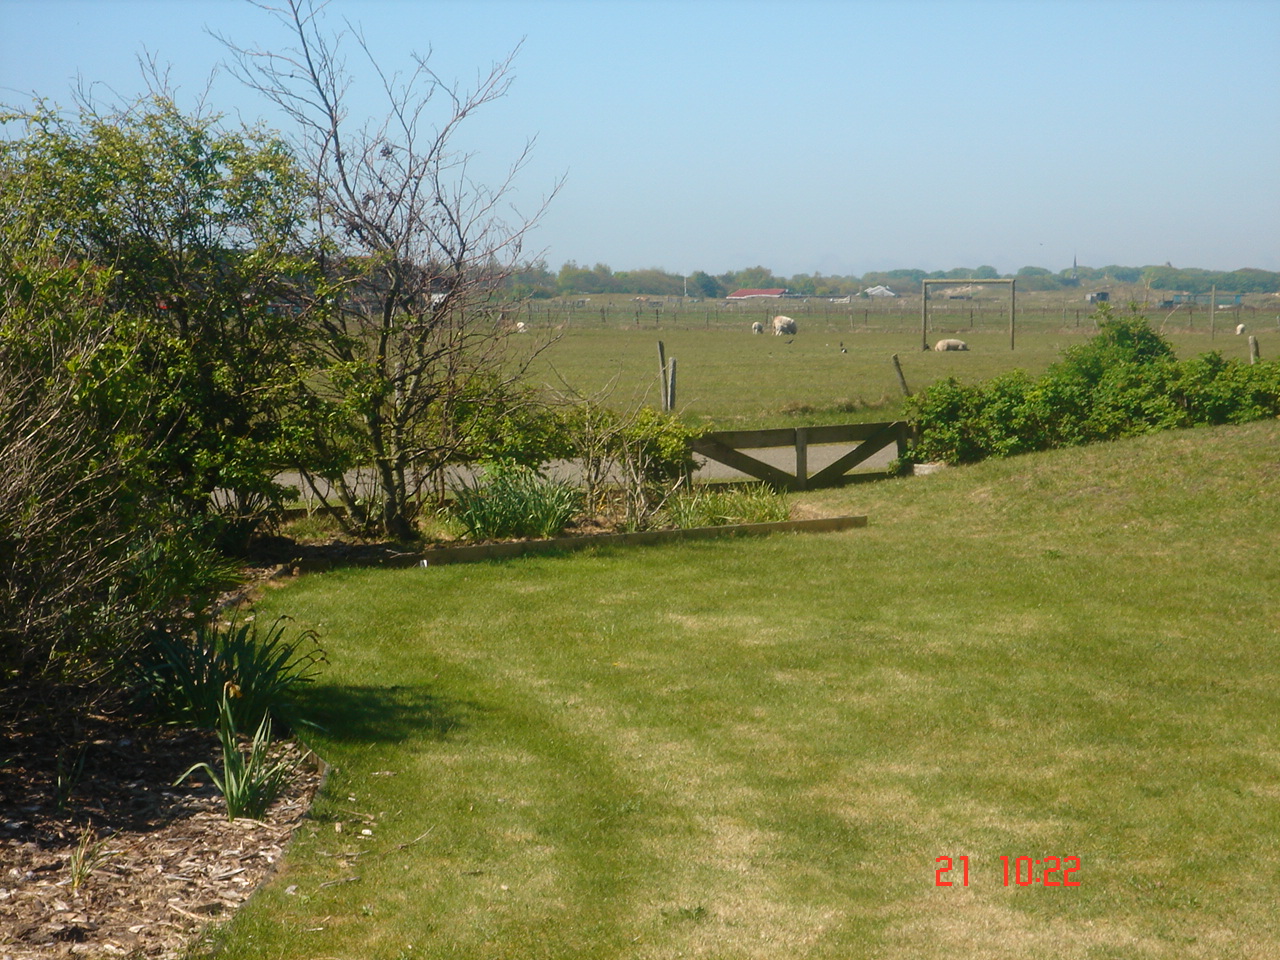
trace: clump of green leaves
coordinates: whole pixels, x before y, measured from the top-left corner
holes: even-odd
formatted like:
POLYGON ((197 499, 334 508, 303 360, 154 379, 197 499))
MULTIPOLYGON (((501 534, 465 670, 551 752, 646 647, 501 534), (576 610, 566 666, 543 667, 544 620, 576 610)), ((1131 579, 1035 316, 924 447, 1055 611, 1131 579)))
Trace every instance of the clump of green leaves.
POLYGON ((295 763, 273 758, 270 752, 272 730, 270 718, 263 716, 245 754, 240 749, 232 701, 239 698, 239 692, 234 683, 228 682, 224 687, 220 701, 217 726, 222 752, 222 771, 220 776, 206 761, 193 765, 174 782, 175 787, 197 771, 204 771, 225 798, 228 820, 244 817, 258 819, 287 785, 296 767, 295 763))
POLYGON ((1199 424, 1240 423, 1280 414, 1280 365, 1273 361, 1249 365, 1225 360, 1216 352, 1186 361, 1178 361, 1170 344, 1136 310, 1119 317, 1107 305, 1098 312, 1099 333, 1084 344, 1072 348, 1038 380, 1019 370, 970 385, 948 377, 913 398, 910 409, 919 437, 913 455, 917 461, 937 460, 960 463, 1114 439, 1199 424))
POLYGON ((581 492, 570 483, 545 477, 528 467, 508 464, 489 467, 477 481, 457 484, 453 490, 454 499, 449 509, 450 515, 465 528, 469 536, 478 539, 492 539, 528 537, 541 538, 555 536, 563 531, 571 519, 581 510, 583 499, 581 492))
POLYGON ((76 847, 69 855, 67 865, 72 893, 77 892, 88 879, 92 872, 113 856, 117 855, 119 851, 107 849, 112 835, 98 837, 94 828, 90 825, 82 833, 76 847))
POLYGON ((280 617, 263 632, 252 618, 226 624, 203 624, 187 636, 162 631, 154 635, 134 668, 139 696, 161 722, 209 729, 221 723, 223 709, 230 710, 236 723, 248 728, 271 716, 295 722, 294 699, 302 687, 313 682, 326 658, 314 631, 304 630, 288 636, 288 618, 280 617), (234 685, 239 694, 229 703, 224 694, 228 684, 234 685))
POLYGON ((685 528, 734 524, 776 522, 789 519, 790 507, 787 497, 762 484, 747 484, 726 488, 714 489, 706 488, 680 492, 668 500, 664 509, 665 516, 677 527, 685 528))
POLYGON ((659 412, 645 406, 626 419, 616 436, 613 456, 621 474, 626 513, 625 523, 629 529, 641 529, 649 525, 665 504, 678 490, 688 485, 695 463, 689 443, 703 431, 686 423, 674 414, 659 412))

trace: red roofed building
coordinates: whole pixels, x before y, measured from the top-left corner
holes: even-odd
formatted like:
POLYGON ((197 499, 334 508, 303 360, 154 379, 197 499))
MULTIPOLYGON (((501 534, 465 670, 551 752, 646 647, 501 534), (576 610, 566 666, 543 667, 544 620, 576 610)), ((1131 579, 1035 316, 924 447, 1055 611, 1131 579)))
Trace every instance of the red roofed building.
POLYGON ((786 288, 778 288, 774 289, 740 289, 727 295, 726 299, 769 298, 782 298, 786 293, 786 288))

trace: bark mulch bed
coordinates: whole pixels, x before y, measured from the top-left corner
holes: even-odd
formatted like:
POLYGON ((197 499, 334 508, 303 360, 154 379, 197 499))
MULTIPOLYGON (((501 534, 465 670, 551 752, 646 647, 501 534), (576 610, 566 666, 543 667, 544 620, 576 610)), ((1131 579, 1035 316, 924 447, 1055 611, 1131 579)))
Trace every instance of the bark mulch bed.
POLYGON ((215 734, 137 727, 133 719, 89 712, 51 723, 45 710, 28 717, 3 703, 0 715, 0 960, 73 956, 155 958, 179 957, 206 924, 227 918, 278 865, 295 827, 305 816, 321 778, 317 764, 304 757, 291 786, 260 821, 226 819, 224 803, 211 783, 197 775, 176 788, 170 784, 194 763, 221 756, 215 734))

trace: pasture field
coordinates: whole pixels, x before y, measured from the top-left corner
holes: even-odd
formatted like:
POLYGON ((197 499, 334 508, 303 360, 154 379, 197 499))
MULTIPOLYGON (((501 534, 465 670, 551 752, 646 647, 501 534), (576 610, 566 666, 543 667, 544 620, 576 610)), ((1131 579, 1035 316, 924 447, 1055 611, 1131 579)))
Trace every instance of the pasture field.
POLYGON ((278 873, 216 937, 220 958, 411 958, 701 958, 942 960, 1023 957, 1223 960, 1280 956, 1280 570, 1274 561, 1280 522, 1280 421, 1174 433, 951 469, 934 475, 797 495, 799 509, 869 515, 869 527, 844 533, 706 542, 452 567, 312 574, 268 594, 256 614, 261 621, 285 612, 321 632, 331 663, 308 699, 321 730, 310 739, 336 769, 278 873), (1026 863, 1061 880, 1078 857, 1077 886, 1026 884, 1026 863), (950 888, 937 885, 940 856, 954 857, 950 888))
MULTIPOLYGON (((657 341, 663 341, 667 357, 677 358, 677 407, 690 417, 720 429, 889 420, 901 415, 903 395, 890 358, 897 353, 909 388, 915 392, 946 375, 977 381, 1018 367, 1037 376, 1069 346, 1096 332, 1089 304, 1057 294, 1019 296, 1014 349, 1009 344, 1007 300, 941 301, 932 304, 929 342, 955 335, 971 347, 967 353, 925 353, 921 348, 919 297, 838 305, 820 301, 773 301, 728 307, 715 302, 640 307, 623 298, 592 298, 579 307, 570 302, 539 302, 527 318, 532 338, 560 337, 532 366, 533 380, 550 390, 564 392, 567 386, 585 395, 604 395, 610 405, 624 407, 659 402, 657 341), (750 323, 780 313, 796 317, 800 330, 794 338, 750 334, 750 323)), ((1229 357, 1247 358, 1247 339, 1231 334, 1240 315, 1263 342, 1263 356, 1270 356, 1270 344, 1280 345, 1280 318, 1264 309, 1222 312, 1211 331, 1205 307, 1197 313, 1150 310, 1148 317, 1184 357, 1218 349, 1229 357)))

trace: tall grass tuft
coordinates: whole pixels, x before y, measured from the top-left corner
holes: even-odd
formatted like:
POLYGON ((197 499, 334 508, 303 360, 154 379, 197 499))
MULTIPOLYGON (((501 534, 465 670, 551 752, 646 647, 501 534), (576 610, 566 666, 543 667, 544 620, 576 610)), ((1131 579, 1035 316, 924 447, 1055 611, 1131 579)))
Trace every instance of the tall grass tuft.
POLYGON ((454 501, 450 510, 451 516, 465 528, 469 536, 478 539, 495 539, 517 537, 545 538, 560 534, 583 505, 582 493, 571 484, 543 477, 530 468, 519 466, 492 468, 485 477, 473 483, 463 483, 453 487, 454 501))
POLYGON ((272 735, 270 718, 264 716, 250 742, 248 754, 239 749, 237 729, 231 702, 239 697, 234 683, 227 682, 220 699, 217 727, 222 751, 222 772, 221 776, 206 762, 196 763, 175 780, 175 787, 197 771, 205 772, 222 794, 226 803, 228 820, 244 817, 257 820, 283 791, 296 767, 294 763, 272 759, 269 752, 272 735))
POLYGON ((784 521, 789 517, 790 507, 787 497, 762 484, 751 484, 719 489, 696 489, 678 494, 667 501, 665 512, 667 519, 676 526, 682 528, 748 523, 758 523, 784 521))
POLYGON ((160 722, 209 729, 219 724, 226 686, 230 682, 240 691, 230 708, 236 724, 249 729, 269 716, 294 723, 293 698, 302 686, 313 682, 325 657, 313 630, 304 630, 291 638, 286 635, 288 617, 280 617, 262 633, 252 619, 222 625, 204 624, 189 635, 159 633, 153 636, 136 665, 135 674, 140 698, 160 722))
POLYGON ((71 890, 74 894, 85 884, 92 872, 112 857, 117 855, 120 851, 106 849, 113 836, 97 837, 92 824, 83 831, 75 849, 69 854, 67 866, 71 890))

